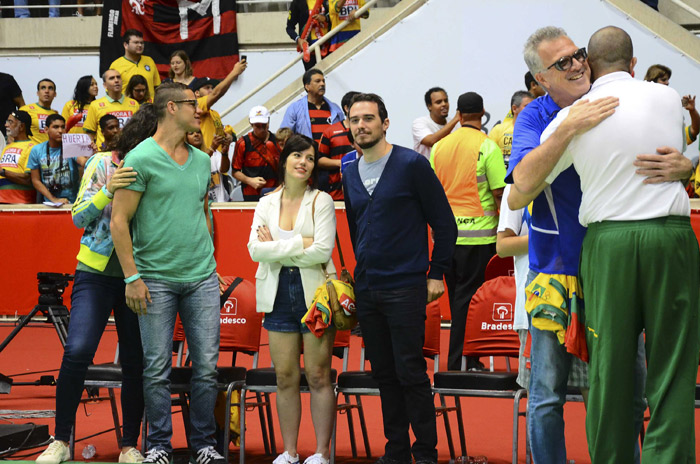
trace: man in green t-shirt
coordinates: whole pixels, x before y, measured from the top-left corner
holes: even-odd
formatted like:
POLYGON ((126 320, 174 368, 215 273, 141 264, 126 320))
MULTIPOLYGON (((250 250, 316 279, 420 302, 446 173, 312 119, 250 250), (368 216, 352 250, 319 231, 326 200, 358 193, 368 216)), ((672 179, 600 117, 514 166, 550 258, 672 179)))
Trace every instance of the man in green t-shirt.
POLYGON ((111 225, 116 250, 125 276, 127 305, 138 314, 144 353, 144 399, 150 427, 148 439, 150 448, 143 463, 150 464, 169 464, 172 460, 172 431, 169 382, 173 329, 178 312, 186 333, 193 368, 190 410, 192 455, 190 461, 199 464, 225 464, 223 457, 214 450, 215 421, 213 412, 216 398, 216 368, 219 344, 219 290, 214 257, 207 198, 210 175, 210 161, 208 155, 185 143, 185 133, 200 129, 200 111, 193 93, 184 84, 168 83, 159 87, 155 94, 154 106, 158 119, 158 129, 152 138, 147 139, 126 155, 124 166, 133 168, 137 175, 136 181, 115 194, 111 225))

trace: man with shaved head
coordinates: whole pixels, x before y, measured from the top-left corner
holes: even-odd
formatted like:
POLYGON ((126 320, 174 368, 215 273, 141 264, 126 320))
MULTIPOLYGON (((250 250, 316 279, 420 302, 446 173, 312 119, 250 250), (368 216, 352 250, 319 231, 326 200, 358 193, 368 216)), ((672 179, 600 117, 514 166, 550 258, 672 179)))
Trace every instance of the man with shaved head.
MULTIPOLYGON (((628 444, 636 438, 633 415, 635 390, 634 373, 638 337, 644 329, 648 368, 646 391, 651 417, 646 433, 642 454, 644 463, 695 463, 694 405, 700 334, 698 307, 700 300, 700 251, 690 223, 690 204, 682 182, 640 175, 634 163, 640 153, 667 153, 684 149, 683 117, 679 94, 667 86, 636 80, 632 76, 636 61, 630 36, 620 28, 610 26, 595 32, 588 44, 588 59, 594 82, 585 99, 593 103, 612 96, 619 99, 619 105, 611 116, 586 132, 573 137, 545 182, 549 185, 573 165, 581 180, 582 197, 578 221, 587 228, 581 252, 580 274, 586 301, 586 335, 589 353, 590 387, 586 426, 592 464, 633 462, 633 448, 628 444), (634 128, 635 137, 628 137, 630 128, 634 128)), ((564 122, 575 106, 562 110, 541 136, 544 141, 564 122)))

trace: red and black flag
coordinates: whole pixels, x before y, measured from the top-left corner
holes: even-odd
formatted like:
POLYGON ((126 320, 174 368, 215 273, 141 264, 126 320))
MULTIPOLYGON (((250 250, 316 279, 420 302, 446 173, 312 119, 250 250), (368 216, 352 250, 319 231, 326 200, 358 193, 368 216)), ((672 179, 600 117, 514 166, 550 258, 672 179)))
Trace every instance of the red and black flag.
POLYGON ((112 62, 124 54, 122 36, 127 29, 137 29, 143 33, 145 44, 144 54, 154 59, 162 78, 168 77, 170 55, 175 51, 181 49, 187 53, 193 63, 193 74, 199 77, 224 78, 238 59, 238 45, 236 19, 236 0, 104 0, 102 32, 100 51, 100 74, 107 70, 112 62))

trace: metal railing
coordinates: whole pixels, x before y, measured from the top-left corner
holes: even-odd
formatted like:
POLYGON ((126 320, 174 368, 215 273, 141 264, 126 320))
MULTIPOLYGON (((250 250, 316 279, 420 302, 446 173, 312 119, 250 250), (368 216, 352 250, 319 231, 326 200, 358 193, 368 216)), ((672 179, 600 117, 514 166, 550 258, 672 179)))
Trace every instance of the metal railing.
POLYGON ((670 2, 683 9, 696 17, 700 19, 700 11, 699 11, 683 2, 682 0, 670 0, 670 2))
MULTIPOLYGON (((309 53, 315 53, 316 61, 320 62, 322 58, 320 48, 324 44, 348 25, 354 20, 358 19, 374 5, 376 4, 378 0, 370 0, 361 8, 353 12, 353 19, 347 19, 343 21, 318 40, 309 46, 309 53)), ((302 60, 302 54, 298 54, 297 56, 257 86, 251 90, 232 105, 219 114, 223 117, 229 114, 270 84, 277 78, 301 60, 302 60)))

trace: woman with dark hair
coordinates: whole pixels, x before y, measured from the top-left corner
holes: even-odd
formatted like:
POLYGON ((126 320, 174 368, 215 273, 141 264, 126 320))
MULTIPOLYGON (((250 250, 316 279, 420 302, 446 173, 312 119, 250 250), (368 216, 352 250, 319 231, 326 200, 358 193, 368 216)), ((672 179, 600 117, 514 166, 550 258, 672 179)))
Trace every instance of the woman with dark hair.
POLYGON ((147 80, 144 76, 137 74, 132 76, 124 92, 126 96, 135 100, 141 105, 145 103, 152 103, 152 98, 150 94, 147 80))
POLYGON ((74 90, 73 99, 67 102, 64 106, 61 114, 66 121, 66 126, 72 126, 67 133, 77 133, 81 134, 85 133, 83 129, 83 124, 87 115, 88 108, 91 102, 95 100, 98 93, 98 84, 92 76, 87 75, 81 77, 78 81, 74 90))
POLYGON ((151 104, 144 104, 125 126, 115 151, 98 153, 88 160, 77 199, 72 210, 73 223, 78 227, 85 229, 81 242, 71 299, 71 314, 68 334, 56 389, 55 441, 35 460, 39 464, 57 464, 70 459, 69 442, 83 388, 88 366, 92 361, 110 315, 113 311, 119 340, 122 381, 121 400, 123 423, 123 436, 119 463, 139 463, 144 458, 136 448, 144 406, 142 380, 143 356, 137 315, 126 306, 124 277, 114 247, 110 231, 111 203, 115 191, 132 183, 137 176, 133 169, 122 167, 124 155, 155 132, 157 117, 151 104))
POLYGON ((311 411, 316 439, 316 452, 305 460, 305 464, 327 464, 330 454, 329 445, 335 417, 335 400, 330 378, 331 360, 335 331, 334 326, 328 327, 318 339, 301 320, 312 301, 316 289, 325 282, 324 266, 329 274, 336 273, 331 257, 334 244, 336 225, 334 204, 330 195, 315 188, 318 155, 312 139, 301 135, 293 135, 287 141, 281 155, 279 166, 279 177, 283 182, 279 189, 261 198, 256 208, 248 245, 251 258, 259 264, 256 276, 256 291, 257 311, 265 313, 263 325, 269 333, 269 348, 277 379, 277 410, 285 451, 274 460, 272 464, 294 464, 299 462, 297 447, 301 413, 300 384, 300 357, 303 344, 304 370, 311 392, 311 411))
POLYGON ((193 75, 192 63, 186 52, 183 50, 177 50, 171 54, 170 61, 169 77, 162 82, 181 82, 189 87, 195 79, 193 75))

